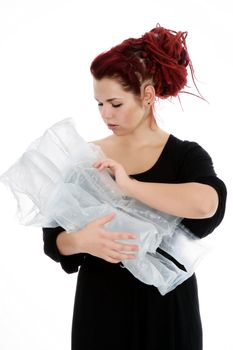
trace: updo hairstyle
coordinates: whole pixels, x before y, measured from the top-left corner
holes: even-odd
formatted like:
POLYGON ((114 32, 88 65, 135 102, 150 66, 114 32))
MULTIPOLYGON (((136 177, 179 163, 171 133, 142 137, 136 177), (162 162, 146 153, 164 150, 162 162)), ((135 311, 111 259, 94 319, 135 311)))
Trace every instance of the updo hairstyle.
POLYGON ((122 86, 125 91, 130 91, 139 96, 141 92, 141 86, 145 81, 154 86, 156 97, 163 99, 177 96, 186 85, 187 83, 188 67, 191 72, 192 79, 200 97, 201 97, 194 80, 194 70, 187 50, 186 43, 187 32, 175 31, 166 29, 157 24, 156 27, 139 38, 130 38, 124 41, 120 44, 101 54, 96 57, 91 64, 90 70, 94 78, 99 80, 105 77, 116 79, 122 86))

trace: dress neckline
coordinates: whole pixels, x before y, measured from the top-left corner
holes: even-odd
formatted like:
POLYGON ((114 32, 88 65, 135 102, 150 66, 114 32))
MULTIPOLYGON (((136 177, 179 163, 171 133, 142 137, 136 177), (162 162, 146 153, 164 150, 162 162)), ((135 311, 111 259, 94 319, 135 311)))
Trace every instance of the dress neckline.
POLYGON ((171 139, 173 135, 171 134, 169 134, 168 138, 158 158, 152 166, 148 169, 142 172, 137 173, 133 174, 130 174, 127 176, 131 177, 135 177, 143 175, 149 172, 155 168, 156 166, 157 168, 158 163, 163 159, 164 155, 165 154, 171 139))

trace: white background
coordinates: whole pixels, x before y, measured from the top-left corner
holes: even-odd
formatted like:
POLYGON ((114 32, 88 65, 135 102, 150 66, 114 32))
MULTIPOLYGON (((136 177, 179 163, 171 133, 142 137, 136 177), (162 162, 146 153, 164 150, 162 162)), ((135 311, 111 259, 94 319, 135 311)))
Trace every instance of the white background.
MULTIPOLYGON (((232 328, 233 296, 232 277, 232 227, 230 223, 232 203, 232 172, 231 168, 232 138, 230 123, 232 116, 232 101, 233 59, 232 50, 233 34, 232 23, 233 13, 231 0, 148 1, 104 1, 40 0, 0 0, 0 174, 4 172, 21 154, 29 144, 55 122, 68 117, 74 118, 79 133, 88 141, 100 138, 108 134, 100 118, 93 95, 89 66, 93 58, 99 53, 129 37, 137 37, 155 27, 157 22, 170 29, 189 31, 187 43, 197 77, 199 87, 209 104, 190 96, 181 96, 184 113, 175 99, 173 103, 166 101, 157 106, 157 116, 161 127, 181 138, 198 141, 212 156, 217 174, 226 182, 229 191, 227 211, 224 221, 207 240, 214 248, 198 267, 197 275, 199 283, 200 302, 204 333, 204 350, 233 350, 232 328)), ((41 229, 19 225, 15 215, 16 203, 6 188, 1 184, 0 189, 1 226, 0 246, 0 350, 34 350, 69 349, 74 294, 77 275, 66 275, 59 266, 43 254, 41 229)))

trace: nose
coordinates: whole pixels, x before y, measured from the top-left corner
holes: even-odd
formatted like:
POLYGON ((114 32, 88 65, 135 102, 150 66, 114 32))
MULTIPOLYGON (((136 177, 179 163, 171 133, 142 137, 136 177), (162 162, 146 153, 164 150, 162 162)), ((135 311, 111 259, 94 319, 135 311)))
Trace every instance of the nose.
POLYGON ((101 108, 101 115, 102 117, 106 122, 111 119, 112 116, 111 109, 108 105, 103 105, 101 108))

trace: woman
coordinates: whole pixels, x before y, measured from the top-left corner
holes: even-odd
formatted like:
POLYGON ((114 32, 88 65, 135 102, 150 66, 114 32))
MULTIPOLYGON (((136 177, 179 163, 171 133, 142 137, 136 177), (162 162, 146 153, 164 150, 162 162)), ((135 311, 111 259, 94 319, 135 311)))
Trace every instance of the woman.
MULTIPOLYGON (((198 237, 202 238, 212 232, 220 223, 224 215, 226 196, 225 184, 216 176, 211 159, 207 152, 195 142, 183 141, 167 133, 158 126, 154 117, 154 104, 159 98, 163 99, 178 95, 187 84, 187 71, 190 67, 193 78, 193 69, 185 44, 186 33, 171 31, 158 26, 138 39, 129 39, 96 57, 90 66, 94 84, 94 92, 102 118, 112 132, 109 137, 93 142, 101 147, 107 158, 103 161, 98 161, 92 165, 100 171, 107 168, 114 177, 117 184, 124 193, 158 210, 184 218, 182 223, 198 237)), ((134 258, 138 248, 135 244, 121 244, 115 240, 133 239, 135 234, 127 232, 107 232, 103 225, 114 218, 114 213, 93 221, 78 232, 66 233, 62 227, 43 229, 44 245, 45 253, 60 264, 67 273, 79 272, 74 308, 72 334, 72 349, 85 350, 99 349, 170 350, 202 350, 202 330, 199 309, 196 279, 194 275, 165 296, 161 295, 155 287, 142 283, 120 264, 123 260, 134 258)))

